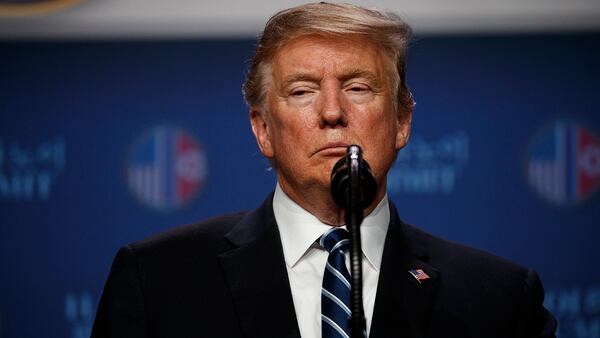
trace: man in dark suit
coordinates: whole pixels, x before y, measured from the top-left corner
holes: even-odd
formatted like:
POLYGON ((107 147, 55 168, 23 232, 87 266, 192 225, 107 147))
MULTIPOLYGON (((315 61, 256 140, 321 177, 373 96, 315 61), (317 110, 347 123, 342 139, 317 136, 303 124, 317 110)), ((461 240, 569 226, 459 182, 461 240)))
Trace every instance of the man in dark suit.
POLYGON ((363 238, 364 302, 368 337, 553 337, 556 327, 555 319, 543 307, 543 290, 536 273, 500 258, 437 238, 402 222, 386 194, 386 176, 397 154, 407 144, 414 102, 405 81, 404 58, 411 29, 395 15, 349 5, 319 3, 305 5, 282 11, 270 19, 258 44, 244 88, 244 94, 250 108, 250 122, 260 150, 277 170, 278 183, 274 192, 256 211, 223 216, 192 225, 180 227, 122 248, 116 257, 101 299, 92 337, 348 337, 349 331, 327 311, 347 311, 345 296, 329 287, 332 280, 343 288, 348 279, 342 274, 345 252, 342 239, 331 249, 325 244, 329 235, 343 227, 343 211, 334 202, 330 193, 330 175, 333 166, 351 144, 360 144, 372 169, 377 187, 374 202, 366 208, 361 233, 363 238), (332 267, 337 252, 342 265, 332 267))

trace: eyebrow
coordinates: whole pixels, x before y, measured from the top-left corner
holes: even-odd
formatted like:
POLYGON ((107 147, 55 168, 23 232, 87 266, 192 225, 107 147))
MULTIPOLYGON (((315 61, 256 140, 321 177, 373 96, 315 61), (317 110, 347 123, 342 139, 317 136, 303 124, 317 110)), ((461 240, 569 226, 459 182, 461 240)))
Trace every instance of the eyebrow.
POLYGON ((310 82, 320 82, 322 78, 318 77, 313 74, 302 72, 298 72, 300 73, 295 73, 285 77, 282 83, 281 88, 285 88, 291 84, 295 82, 299 82, 303 81, 310 82))
POLYGON ((381 88, 382 84, 381 79, 377 75, 370 71, 361 69, 351 69, 342 76, 340 80, 343 82, 353 79, 358 78, 363 78, 369 81, 373 87, 377 88, 381 88))
MULTIPOLYGON (((339 78, 342 83, 355 78, 364 78, 370 82, 373 87, 378 89, 382 87, 382 83, 380 78, 377 75, 370 71, 358 68, 343 72, 345 73, 339 78)), ((321 82, 322 77, 309 73, 303 72, 298 72, 285 77, 281 85, 281 88, 285 88, 291 84, 295 82, 299 82, 303 81, 310 82, 321 82)))

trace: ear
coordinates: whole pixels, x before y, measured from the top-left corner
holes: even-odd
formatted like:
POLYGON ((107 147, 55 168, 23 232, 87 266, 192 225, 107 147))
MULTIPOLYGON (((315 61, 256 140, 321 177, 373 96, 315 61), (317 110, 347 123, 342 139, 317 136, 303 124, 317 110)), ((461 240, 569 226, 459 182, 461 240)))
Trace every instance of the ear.
POLYGON ((395 147, 397 151, 403 148, 408 142, 411 130, 412 115, 412 111, 406 111, 397 115, 397 131, 395 147))
POLYGON ((270 139, 268 124, 263 112, 258 109, 259 108, 252 107, 249 113, 252 130, 254 135, 256 139, 257 144, 262 154, 267 158, 273 158, 274 153, 270 139))

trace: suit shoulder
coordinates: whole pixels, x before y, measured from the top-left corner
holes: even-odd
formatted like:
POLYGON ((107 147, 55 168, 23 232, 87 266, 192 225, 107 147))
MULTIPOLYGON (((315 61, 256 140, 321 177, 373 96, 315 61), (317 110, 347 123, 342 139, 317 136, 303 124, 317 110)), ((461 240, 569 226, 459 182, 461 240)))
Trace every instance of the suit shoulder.
POLYGON ((129 248, 137 254, 142 254, 149 251, 155 251, 170 250, 178 248, 182 249, 188 246, 193 246, 198 249, 207 248, 211 248, 216 249, 227 246, 224 236, 228 232, 248 213, 246 212, 239 212, 212 217, 204 220, 189 224, 181 225, 153 235, 139 241, 129 244, 129 248))

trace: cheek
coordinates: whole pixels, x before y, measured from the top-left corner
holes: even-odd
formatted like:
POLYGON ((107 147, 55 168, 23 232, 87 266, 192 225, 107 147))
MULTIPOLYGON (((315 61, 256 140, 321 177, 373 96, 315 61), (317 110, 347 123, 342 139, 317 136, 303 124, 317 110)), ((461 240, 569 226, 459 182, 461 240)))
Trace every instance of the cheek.
POLYGON ((311 120, 307 115, 297 112, 288 112, 273 120, 271 124, 271 141, 274 148, 280 152, 288 152, 303 146, 311 140, 310 130, 311 120))
POLYGON ((365 105, 355 108, 355 118, 358 129, 359 127, 363 132, 376 137, 383 137, 382 133, 387 134, 386 132, 391 132, 391 129, 395 129, 396 123, 395 124, 396 119, 393 115, 393 110, 389 107, 382 106, 381 104, 371 104, 369 105, 365 105))
POLYGON ((364 145, 365 158, 369 163, 374 171, 381 175, 383 171, 389 166, 395 154, 397 127, 395 116, 392 116, 392 110, 385 111, 380 107, 378 109, 359 112, 363 117, 357 123, 358 128, 360 135, 360 140, 364 145))
MULTIPOLYGON (((299 137, 308 132, 313 127, 319 123, 315 123, 319 117, 314 112, 313 105, 309 105, 303 108, 285 109, 280 110, 277 123, 277 127, 286 132, 282 132, 285 136, 292 137, 294 136, 299 137)), ((302 139, 296 139, 300 141, 302 139)))

